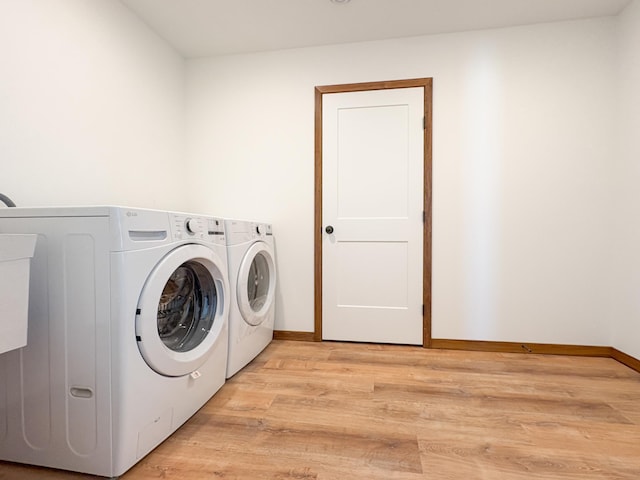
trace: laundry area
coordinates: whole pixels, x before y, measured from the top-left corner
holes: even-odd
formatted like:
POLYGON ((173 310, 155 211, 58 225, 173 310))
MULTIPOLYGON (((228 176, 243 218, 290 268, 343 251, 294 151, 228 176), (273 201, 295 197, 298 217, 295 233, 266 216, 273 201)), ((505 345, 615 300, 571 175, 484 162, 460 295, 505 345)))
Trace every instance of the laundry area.
MULTIPOLYGON (((86 478, 239 478, 475 478, 498 478, 512 468, 485 464, 488 458, 460 463, 450 451, 487 452, 478 439, 497 424, 494 440, 506 449, 501 461, 518 457, 510 450, 548 433, 555 415, 538 412, 541 404, 570 417, 562 435, 582 430, 610 442, 607 427, 623 437, 620 463, 611 471, 622 478, 635 468, 636 385, 640 362, 640 267, 638 215, 640 170, 640 0, 469 1, 405 0, 49 0, 0 2, 0 419, 0 480, 86 478), (488 400, 494 387, 513 409, 506 417, 488 400), (244 445, 256 452, 256 471, 239 461, 244 445), (594 381, 584 385, 559 379, 569 371, 594 381), (516 401, 532 391, 543 396, 523 407, 516 401), (206 446, 231 453, 216 464, 206 446), (610 383, 591 401, 580 396, 610 383), (531 408, 534 416, 523 421, 521 408, 531 408), (470 424, 471 439, 459 437, 470 424)), ((588 461, 585 448, 570 467, 579 472, 588 461)), ((530 478, 556 478, 553 473, 535 471, 530 478)), ((540 451, 553 452, 555 437, 540 451)))

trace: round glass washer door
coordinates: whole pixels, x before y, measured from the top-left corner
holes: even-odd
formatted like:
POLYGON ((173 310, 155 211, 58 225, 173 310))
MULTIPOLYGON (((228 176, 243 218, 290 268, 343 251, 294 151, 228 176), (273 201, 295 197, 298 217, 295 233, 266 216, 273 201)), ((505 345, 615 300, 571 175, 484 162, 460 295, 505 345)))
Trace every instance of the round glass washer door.
POLYGON ((237 291, 237 301, 242 316, 247 323, 253 326, 257 326, 265 320, 274 301, 276 282, 276 275, 273 251, 271 247, 264 242, 256 242, 250 247, 242 260, 238 274, 237 291))
POLYGON ((148 277, 139 300, 136 318, 136 336, 139 349, 146 363, 158 373, 167 376, 180 376, 189 374, 198 369, 208 358, 226 323, 227 308, 225 296, 228 288, 223 261, 212 250, 201 245, 189 244, 173 250, 160 261, 148 277))

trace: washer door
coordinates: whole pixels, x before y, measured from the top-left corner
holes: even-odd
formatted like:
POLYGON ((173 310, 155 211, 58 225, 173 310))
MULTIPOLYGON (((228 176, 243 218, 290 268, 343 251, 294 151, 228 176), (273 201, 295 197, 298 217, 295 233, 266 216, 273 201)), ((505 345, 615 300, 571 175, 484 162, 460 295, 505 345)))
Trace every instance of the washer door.
POLYGON ((250 247, 242 260, 238 274, 237 295, 238 305, 243 318, 249 324, 253 326, 259 325, 265 320, 274 300, 276 280, 274 257, 272 248, 264 242, 257 242, 250 247))
POLYGON ((146 363, 158 373, 167 376, 180 376, 192 373, 205 362, 224 327, 227 308, 225 294, 228 289, 223 261, 211 250, 201 245, 189 244, 173 250, 160 261, 148 277, 139 300, 136 318, 136 333, 139 349, 146 363))

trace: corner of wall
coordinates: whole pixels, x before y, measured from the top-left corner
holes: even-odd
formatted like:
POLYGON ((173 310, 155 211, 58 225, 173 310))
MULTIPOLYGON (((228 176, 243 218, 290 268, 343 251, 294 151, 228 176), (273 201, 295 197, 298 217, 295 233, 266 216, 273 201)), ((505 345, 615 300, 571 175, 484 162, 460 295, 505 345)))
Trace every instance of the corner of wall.
POLYGON ((637 134, 640 129, 640 92, 637 87, 640 82, 640 0, 631 0, 630 4, 621 12, 617 19, 617 119, 617 149, 613 166, 616 170, 617 182, 614 198, 615 203, 613 209, 615 242, 611 249, 614 265, 611 286, 611 302, 609 323, 612 327, 611 342, 614 349, 640 359, 640 306, 637 301, 640 290, 640 237, 640 192, 637 187, 640 182, 640 139, 637 134))

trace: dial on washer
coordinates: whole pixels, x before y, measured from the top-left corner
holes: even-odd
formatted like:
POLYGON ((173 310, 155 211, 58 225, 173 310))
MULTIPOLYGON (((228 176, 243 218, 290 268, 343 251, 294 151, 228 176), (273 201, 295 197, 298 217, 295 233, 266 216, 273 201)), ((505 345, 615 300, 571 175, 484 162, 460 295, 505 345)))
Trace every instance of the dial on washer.
POLYGON ((188 218, 185 222, 185 227, 188 233, 193 234, 197 233, 198 229, 198 222, 194 219, 188 218))

